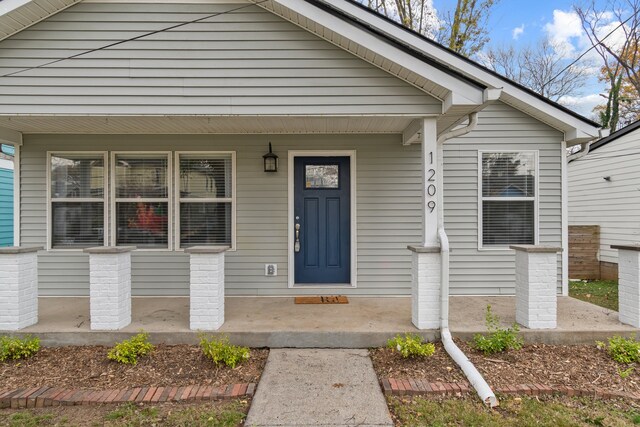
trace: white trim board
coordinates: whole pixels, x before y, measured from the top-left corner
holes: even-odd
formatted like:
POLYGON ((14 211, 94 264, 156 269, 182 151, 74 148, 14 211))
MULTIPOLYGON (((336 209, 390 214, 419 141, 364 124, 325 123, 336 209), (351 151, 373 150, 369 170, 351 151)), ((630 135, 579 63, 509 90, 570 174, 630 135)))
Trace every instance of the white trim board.
POLYGON ((287 184, 288 200, 288 229, 287 233, 288 243, 288 288, 323 289, 357 288, 357 214, 356 191, 357 187, 356 183, 357 179, 356 166, 356 150, 288 150, 288 180, 287 184), (351 221, 350 245, 351 249, 350 258, 351 284, 313 284, 295 285, 294 233, 294 158, 296 157, 350 157, 350 209, 351 221))

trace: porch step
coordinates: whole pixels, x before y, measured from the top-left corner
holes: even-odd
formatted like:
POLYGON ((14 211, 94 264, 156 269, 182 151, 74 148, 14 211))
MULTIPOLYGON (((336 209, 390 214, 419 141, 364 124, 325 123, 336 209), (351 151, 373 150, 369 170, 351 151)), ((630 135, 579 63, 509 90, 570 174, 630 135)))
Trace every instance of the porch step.
POLYGON ((272 349, 270 353, 247 418, 245 426, 393 426, 385 400, 379 385, 367 350, 299 349, 272 349))

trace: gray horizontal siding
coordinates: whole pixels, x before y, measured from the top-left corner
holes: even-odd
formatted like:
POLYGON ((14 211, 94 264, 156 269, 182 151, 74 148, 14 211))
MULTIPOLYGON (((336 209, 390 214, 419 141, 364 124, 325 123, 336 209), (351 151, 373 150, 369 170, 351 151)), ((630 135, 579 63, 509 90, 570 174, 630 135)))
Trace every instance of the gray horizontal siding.
POLYGON ((630 244, 640 242, 640 132, 634 131, 607 144, 578 160, 570 162, 568 167, 569 183, 569 225, 600 225, 600 247, 599 260, 618 263, 617 251, 610 248, 611 244, 630 244), (610 181, 603 180, 605 176, 610 176, 610 181))
MULTIPOLYGON (((479 114, 478 128, 464 137, 456 138, 445 143, 444 162, 444 211, 445 225, 451 246, 451 264, 450 277, 452 294, 513 294, 515 277, 515 253, 508 250, 478 250, 478 150, 491 151, 539 150, 539 244, 561 246, 562 237, 561 182, 561 163, 563 154, 560 143, 564 135, 544 124, 502 103, 498 103, 488 107, 479 114)), ((558 292, 561 292, 561 255, 558 259, 558 292)))
POLYGON ((188 25, 47 66, 0 79, 0 114, 90 114, 141 115, 150 114, 265 115, 432 114, 441 112, 440 101, 341 49, 258 7, 235 4, 166 4, 85 3, 75 5, 5 40, 0 43, 0 74, 7 74, 46 63, 208 15, 223 13, 205 21, 188 25))
MULTIPOLYGON (((410 293, 410 253, 406 247, 419 241, 421 222, 420 197, 420 146, 402 147, 399 136, 390 135, 262 136, 186 136, 26 135, 21 154, 22 178, 22 214, 21 219, 22 241, 24 245, 46 243, 46 151, 91 150, 212 150, 233 150, 237 152, 237 250, 226 255, 226 289, 228 295, 293 295, 319 292, 313 289, 292 291, 287 288, 287 151, 311 149, 336 150, 356 150, 358 279, 358 289, 340 290, 340 293, 363 295, 406 295, 410 293), (280 157, 280 171, 274 175, 262 172, 262 158, 269 140, 273 143, 274 150, 280 157), (277 263, 279 276, 264 277, 264 263, 277 263)), ((134 295, 188 295, 188 257, 180 252, 136 251, 132 257, 132 279, 134 295)), ((80 252, 50 251, 41 255, 39 263, 40 290, 42 295, 88 295, 88 257, 80 252)))

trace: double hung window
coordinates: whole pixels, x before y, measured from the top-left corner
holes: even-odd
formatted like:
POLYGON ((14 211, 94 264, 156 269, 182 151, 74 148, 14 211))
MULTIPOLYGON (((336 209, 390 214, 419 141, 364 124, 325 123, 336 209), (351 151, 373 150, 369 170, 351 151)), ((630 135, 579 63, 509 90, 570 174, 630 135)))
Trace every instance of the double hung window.
POLYGON ((495 247, 507 247, 511 244, 536 244, 537 216, 536 199, 538 190, 536 177, 537 173, 537 151, 525 151, 523 152, 480 152, 481 178, 480 208, 481 212, 481 235, 482 247, 486 248, 495 247))
POLYGON ((104 245, 105 237, 105 210, 106 157, 105 153, 70 154, 56 153, 49 155, 49 190, 50 200, 49 219, 50 223, 49 234, 49 247, 57 249, 70 249, 104 245))

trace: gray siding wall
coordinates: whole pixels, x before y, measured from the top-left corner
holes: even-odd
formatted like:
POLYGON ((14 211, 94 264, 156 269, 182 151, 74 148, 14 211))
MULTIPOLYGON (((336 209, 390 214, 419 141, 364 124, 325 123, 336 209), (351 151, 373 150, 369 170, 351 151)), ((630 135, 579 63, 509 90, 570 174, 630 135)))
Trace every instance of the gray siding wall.
MULTIPOLYGON (((451 243, 451 270, 450 277, 452 294, 514 294, 515 253, 509 250, 478 250, 478 150, 491 151, 539 150, 539 244, 561 246, 561 223, 562 219, 561 196, 561 162, 564 157, 561 146, 563 134, 521 112, 499 102, 488 107, 480 113, 478 128, 466 136, 445 142, 444 167, 445 226, 451 243)), ((558 292, 561 292, 561 255, 558 259, 558 292)))
MULTIPOLYGON (((387 135, 311 135, 227 136, 223 135, 183 136, 136 136, 26 135, 22 151, 22 244, 46 244, 46 151, 90 150, 188 150, 201 151, 232 150, 237 152, 237 251, 228 253, 226 267, 227 295, 290 295, 306 292, 287 289, 287 150, 356 150, 358 281, 358 288, 339 291, 351 295, 410 295, 410 255, 406 245, 419 243, 421 234, 420 177, 420 146, 402 147, 399 136, 387 135), (281 160, 278 174, 265 174, 262 170, 262 155, 266 151, 267 141, 271 141, 281 160), (279 277, 271 278, 264 277, 264 263, 277 262, 279 277)), ((479 128, 469 135, 446 142, 444 180, 446 228, 451 242, 451 290, 453 294, 512 294, 514 290, 514 252, 506 250, 478 250, 478 150, 539 150, 539 238, 541 244, 561 246, 561 188, 562 134, 504 104, 495 104, 481 114, 479 128)), ((188 291, 188 257, 179 252, 160 252, 138 251, 133 255, 133 290, 135 295, 186 295, 188 291)), ((76 252, 51 251, 40 256, 40 286, 42 295, 86 295, 88 291, 88 260, 86 255, 76 252)), ((561 290, 561 256, 558 256, 558 290, 561 290)))
POLYGON ((599 259, 602 261, 618 263, 617 250, 610 249, 611 244, 630 244, 640 242, 640 131, 636 130, 607 144, 578 160, 570 162, 568 167, 569 183, 569 225, 599 225, 601 234, 599 259), (607 176, 611 177, 610 181, 603 180, 607 176))
MULTIPOLYGON (((252 136, 136 136, 27 135, 21 153, 22 214, 21 219, 22 245, 46 245, 46 152, 77 150, 150 150, 237 151, 237 251, 228 253, 226 259, 226 295, 286 295, 310 293, 317 294, 318 290, 290 290, 287 286, 287 150, 356 150, 357 209, 358 289, 341 289, 339 293, 365 295, 405 295, 410 293, 410 253, 405 247, 419 242, 421 233, 420 187, 420 146, 403 147, 398 135, 252 136), (263 173, 262 156, 266 152, 268 140, 273 143, 274 150, 280 157, 280 171, 275 174, 263 173), (264 263, 277 263, 279 276, 264 277, 264 263)), ((180 252, 160 251, 136 251, 133 256, 133 295, 188 295, 189 257, 180 252)), ((39 257, 39 282, 41 295, 88 295, 88 257, 80 251, 48 251, 39 257)))
POLYGON ((441 113, 440 101, 362 60, 257 6, 244 4, 82 3, 71 7, 5 40, 0 43, 0 73, 5 74, 40 65, 204 16, 236 10, 206 20, 53 64, 0 79, 0 114, 80 114, 261 115, 418 114, 441 113))

